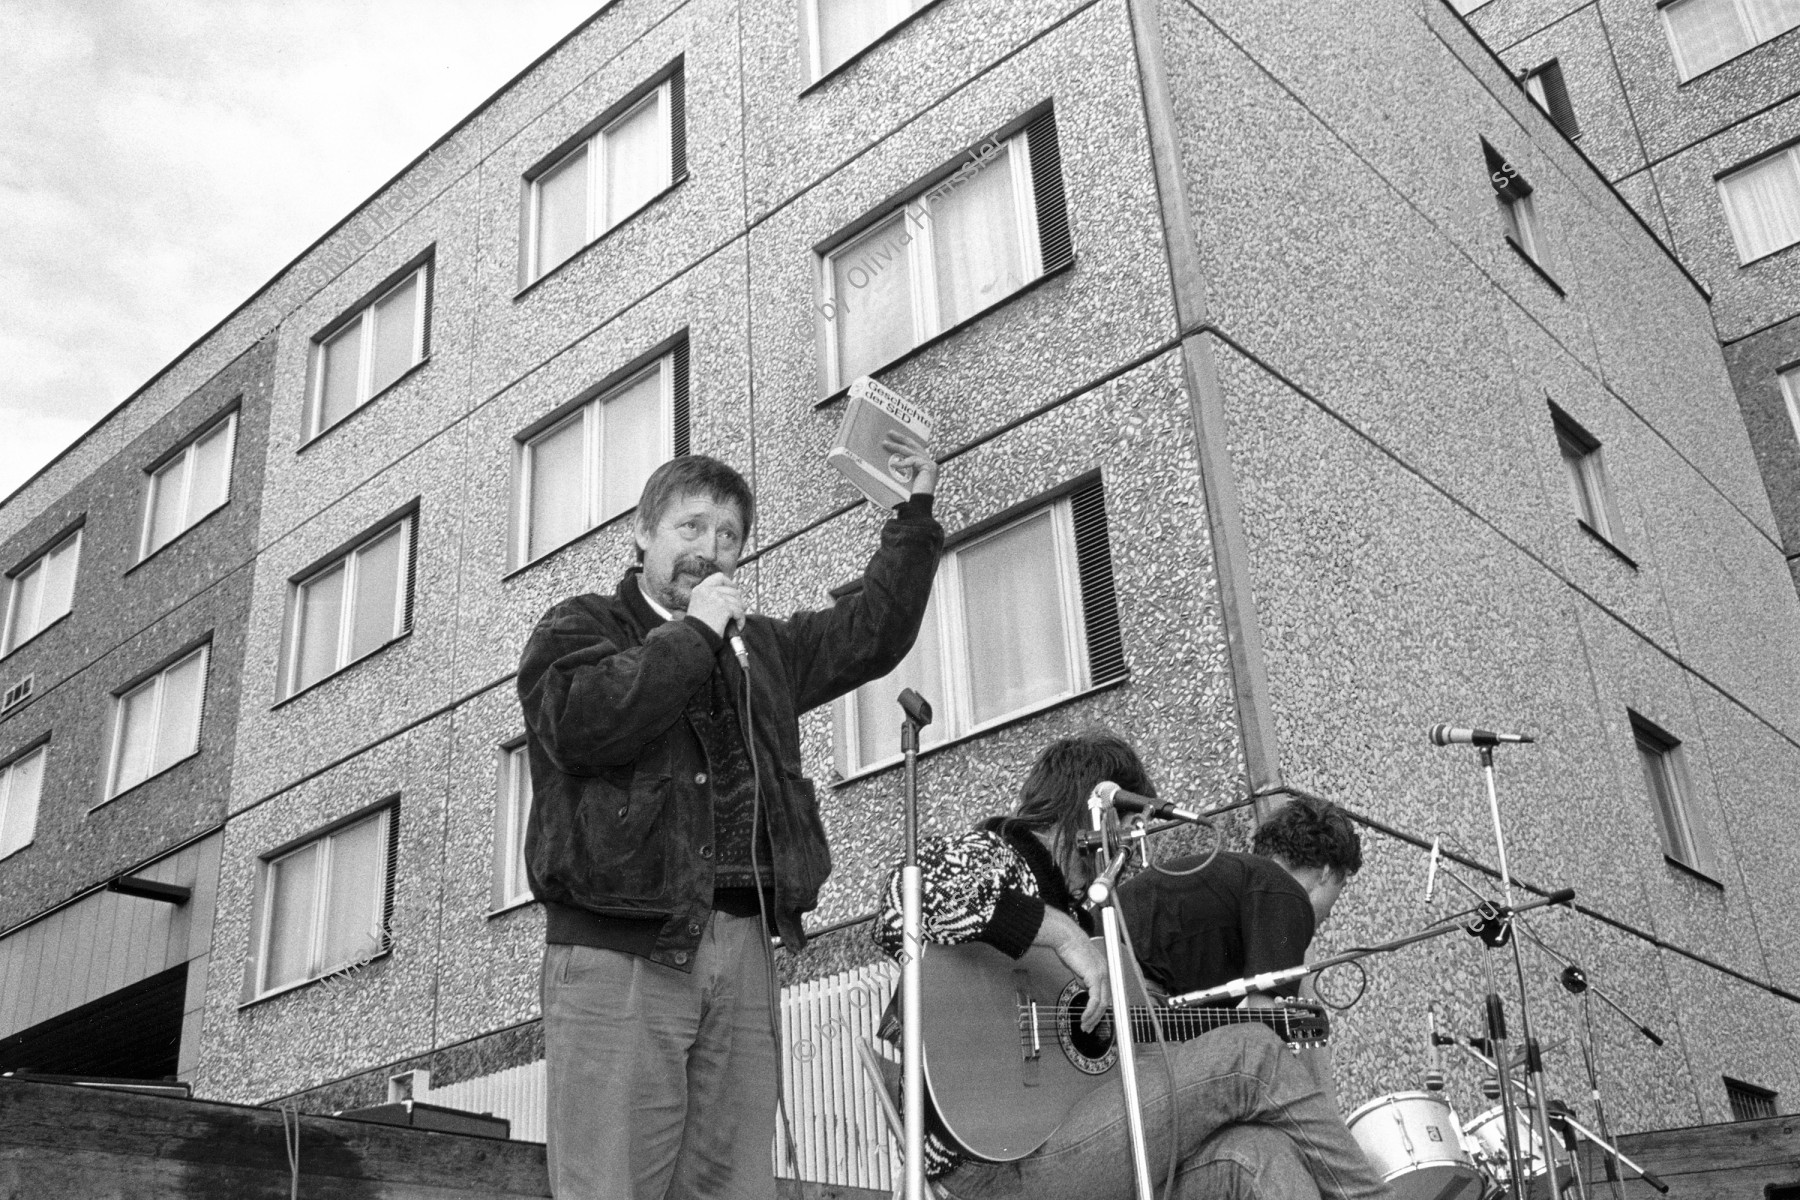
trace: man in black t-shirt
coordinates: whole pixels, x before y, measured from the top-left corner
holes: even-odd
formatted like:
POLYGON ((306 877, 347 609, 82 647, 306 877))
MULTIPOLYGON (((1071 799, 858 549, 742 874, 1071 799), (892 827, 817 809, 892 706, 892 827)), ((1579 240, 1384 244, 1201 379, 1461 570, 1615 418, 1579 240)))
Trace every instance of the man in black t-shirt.
MULTIPOLYGON (((1179 859, 1139 873, 1119 888, 1119 905, 1135 951, 1149 979, 1172 995, 1210 988, 1233 980, 1303 965, 1306 949, 1362 860, 1360 838, 1342 810, 1327 803, 1293 799, 1256 830, 1251 854, 1222 851, 1201 869, 1202 858, 1179 859)), ((1283 1132, 1269 1125, 1236 1124, 1214 1132, 1184 1171, 1184 1195, 1314 1195, 1297 1148, 1283 1132)), ((1271 996, 1253 992, 1243 1003, 1247 1006, 1271 1006, 1271 996)), ((1320 1063, 1310 1068, 1328 1100, 1331 1093, 1320 1063)), ((1275 990, 1291 994, 1297 984, 1275 990)))
POLYGON ((1213 987, 1236 979, 1302 965, 1317 925, 1326 919, 1349 878, 1362 867, 1360 839, 1345 814, 1335 806, 1295 798, 1256 830, 1252 854, 1223 851, 1203 870, 1193 871, 1201 859, 1179 859, 1139 874, 1120 887, 1121 906, 1135 951, 1149 978, 1173 994, 1213 987))

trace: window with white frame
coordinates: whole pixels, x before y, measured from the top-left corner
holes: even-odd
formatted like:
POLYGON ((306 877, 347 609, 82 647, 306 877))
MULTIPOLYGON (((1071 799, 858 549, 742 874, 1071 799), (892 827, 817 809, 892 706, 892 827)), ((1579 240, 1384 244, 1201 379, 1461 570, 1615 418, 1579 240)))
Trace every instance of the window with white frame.
POLYGON ((930 0, 802 0, 801 15, 809 81, 815 81, 835 69, 930 0))
POLYGON ((1666 857, 1715 881, 1719 879, 1710 835, 1695 811, 1692 786, 1681 742, 1633 711, 1628 715, 1645 784, 1650 797, 1666 857))
POLYGON ((330 332, 315 339, 310 370, 311 388, 305 437, 317 437, 369 401, 426 358, 428 352, 431 270, 429 262, 410 270, 371 301, 335 324, 330 332))
POLYGON ((1528 72, 1522 80, 1525 91, 1567 137, 1576 138, 1580 132, 1566 86, 1560 61, 1554 58, 1528 72))
POLYGON ((1601 537, 1616 545, 1621 544, 1619 524, 1603 459, 1601 443, 1564 411, 1552 403, 1551 414, 1560 452, 1578 519, 1601 537))
POLYGON ((229 501, 237 415, 235 410, 206 429, 203 433, 149 472, 144 520, 140 543, 139 560, 153 553, 229 501))
POLYGON ((1800 25, 1800 0, 1676 0, 1661 7, 1665 30, 1673 52, 1680 80, 1690 79, 1800 25))
POLYGON ((1017 135, 986 141, 958 168, 820 259, 826 394, 836 391, 1010 295, 1030 281, 1069 262, 1072 256, 1053 111, 1046 110, 1017 135))
POLYGON ((78 528, 12 574, 9 581, 4 633, 0 640, 0 656, 10 653, 71 611, 82 533, 78 528))
POLYGON ((1533 188, 1512 163, 1484 141, 1483 147, 1489 171, 1489 181, 1493 188, 1503 215, 1507 239, 1535 263, 1544 266, 1544 243, 1533 196, 1533 188))
POLYGON ((1748 263, 1800 241, 1800 143, 1721 176, 1718 181, 1723 204, 1741 263, 1748 263))
POLYGON ((204 645, 143 682, 114 697, 105 796, 109 800, 199 751, 199 732, 206 688, 209 648, 204 645))
POLYGON ((390 862, 397 810, 392 804, 367 817, 331 831, 268 860, 264 868, 254 992, 258 997, 368 961, 389 949, 388 913, 391 890, 390 862))
POLYGON ((9 856, 31 843, 34 837, 48 746, 40 746, 14 759, 0 770, 0 859, 9 856))
POLYGON ((991 528, 980 526, 951 543, 940 562, 931 599, 915 645, 895 671, 839 700, 834 714, 838 771, 847 776, 894 759, 900 754, 900 711, 895 699, 904 688, 912 688, 934 705, 934 722, 922 731, 922 748, 961 738, 1125 676, 1126 672, 1113 586, 1102 485, 1097 474, 1078 481, 1067 492, 991 528))
POLYGON ((406 633, 410 625, 412 545, 416 517, 410 515, 387 526, 322 567, 295 581, 290 596, 281 693, 285 696, 296 694, 364 657, 406 633))
POLYGON ((591 134, 528 176, 525 260, 525 283, 537 280, 641 208, 685 173, 683 74, 680 67, 591 134))
POLYGON ((1800 363, 1796 363, 1778 372, 1777 377, 1791 425, 1794 430, 1797 442, 1800 442, 1800 363))
POLYGON ((526 747, 521 744, 502 749, 500 756, 500 780, 496 808, 495 867, 492 908, 496 911, 533 900, 525 863, 525 839, 532 799, 532 786, 526 747))
POLYGON ((521 567, 635 506, 644 483, 659 464, 688 452, 687 347, 685 340, 618 385, 610 386, 544 428, 522 436, 516 454, 512 567, 521 567))

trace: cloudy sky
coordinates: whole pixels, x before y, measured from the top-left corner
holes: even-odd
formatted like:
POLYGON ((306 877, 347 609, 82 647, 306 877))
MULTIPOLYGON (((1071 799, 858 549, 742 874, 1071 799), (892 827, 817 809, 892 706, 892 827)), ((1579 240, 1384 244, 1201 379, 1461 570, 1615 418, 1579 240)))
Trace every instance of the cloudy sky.
POLYGON ((0 0, 0 498, 8 495, 466 114, 598 8, 602 0, 0 0))

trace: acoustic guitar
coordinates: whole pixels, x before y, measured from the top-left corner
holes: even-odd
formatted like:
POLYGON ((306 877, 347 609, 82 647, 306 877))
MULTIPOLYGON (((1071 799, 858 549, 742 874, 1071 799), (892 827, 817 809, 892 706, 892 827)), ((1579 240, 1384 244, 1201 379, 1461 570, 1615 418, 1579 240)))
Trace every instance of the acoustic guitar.
MULTIPOLYGON (((991 1161, 1014 1161, 1041 1147, 1082 1097, 1099 1086, 1120 1087, 1114 1073, 1118 1055, 1110 1014, 1090 1033, 1079 1028, 1088 989, 1048 947, 1032 947, 1017 961, 983 942, 926 946, 921 969, 924 1066, 927 1089, 945 1129, 966 1154, 991 1161)), ((1263 1023, 1294 1046, 1324 1043, 1330 1028, 1320 1006, 1290 999, 1279 1008, 1174 1008, 1156 1004, 1164 1038, 1177 1043, 1230 1024, 1263 1023)), ((1140 1074, 1160 1070, 1149 1001, 1134 985, 1130 1012, 1140 1074)))

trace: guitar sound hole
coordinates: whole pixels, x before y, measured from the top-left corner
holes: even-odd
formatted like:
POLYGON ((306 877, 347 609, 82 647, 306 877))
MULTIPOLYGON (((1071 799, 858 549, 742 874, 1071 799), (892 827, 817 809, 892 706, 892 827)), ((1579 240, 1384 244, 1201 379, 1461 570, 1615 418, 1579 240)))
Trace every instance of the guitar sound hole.
POLYGON ((1060 1046, 1072 1065, 1084 1073, 1098 1075, 1110 1070, 1116 1061, 1117 1049, 1112 1034, 1110 1014, 1101 1020, 1091 1032, 1081 1030, 1080 1021, 1086 1006, 1088 993, 1081 981, 1075 980, 1066 985, 1058 1000, 1057 1034, 1060 1046))

